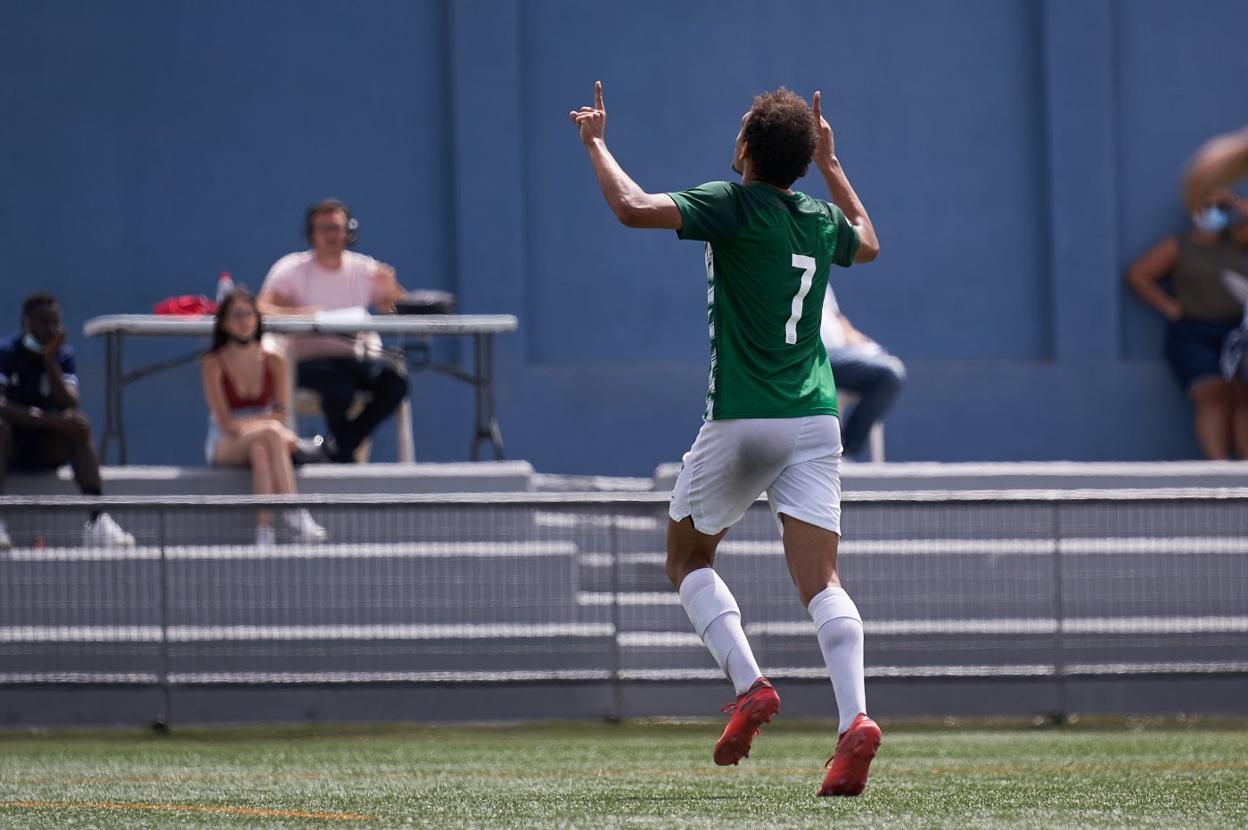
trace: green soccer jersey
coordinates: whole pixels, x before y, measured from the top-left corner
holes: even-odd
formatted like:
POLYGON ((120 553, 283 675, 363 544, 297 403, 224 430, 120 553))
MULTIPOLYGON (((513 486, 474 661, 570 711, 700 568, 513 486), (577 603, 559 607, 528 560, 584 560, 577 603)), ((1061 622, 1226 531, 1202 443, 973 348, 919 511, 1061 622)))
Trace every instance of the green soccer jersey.
POLYGON ((799 193, 788 193, 763 183, 712 182, 690 190, 670 193, 682 215, 680 238, 705 241, 711 356, 705 419, 770 418, 838 414, 834 379, 820 333, 822 309, 831 264, 848 268, 859 245, 857 232, 837 206, 799 193))

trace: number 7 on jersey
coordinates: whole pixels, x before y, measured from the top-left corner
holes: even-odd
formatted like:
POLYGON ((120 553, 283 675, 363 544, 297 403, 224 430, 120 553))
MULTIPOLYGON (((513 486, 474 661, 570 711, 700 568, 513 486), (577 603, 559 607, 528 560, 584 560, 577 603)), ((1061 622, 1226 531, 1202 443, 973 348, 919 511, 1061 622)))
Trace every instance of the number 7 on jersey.
POLYGON ((792 301, 791 314, 785 326, 785 343, 789 345, 797 344, 797 326, 803 312, 804 301, 811 288, 814 274, 816 269, 816 261, 813 257, 797 254, 792 254, 792 267, 803 270, 799 289, 792 301))

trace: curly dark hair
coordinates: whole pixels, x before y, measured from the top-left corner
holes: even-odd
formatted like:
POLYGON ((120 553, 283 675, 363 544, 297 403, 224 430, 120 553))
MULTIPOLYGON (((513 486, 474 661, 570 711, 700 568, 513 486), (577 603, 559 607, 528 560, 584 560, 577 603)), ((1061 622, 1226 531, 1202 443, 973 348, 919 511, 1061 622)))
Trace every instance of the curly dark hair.
POLYGON ((805 100, 787 88, 783 87, 776 90, 762 93, 754 98, 749 116, 741 134, 747 146, 755 177, 764 182, 786 189, 806 174, 818 142, 818 134, 811 110, 805 100))

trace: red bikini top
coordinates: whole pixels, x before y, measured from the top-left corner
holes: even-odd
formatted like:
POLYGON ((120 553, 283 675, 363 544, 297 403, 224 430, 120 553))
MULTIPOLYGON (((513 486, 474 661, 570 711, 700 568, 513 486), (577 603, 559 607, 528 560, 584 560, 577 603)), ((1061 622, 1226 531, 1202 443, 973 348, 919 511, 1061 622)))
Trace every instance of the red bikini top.
POLYGON ((254 398, 245 398, 239 394, 231 380, 227 371, 222 366, 222 384, 227 403, 231 410, 236 410, 248 408, 267 408, 272 406, 274 402, 274 383, 267 358, 264 363, 262 386, 260 393, 254 398))

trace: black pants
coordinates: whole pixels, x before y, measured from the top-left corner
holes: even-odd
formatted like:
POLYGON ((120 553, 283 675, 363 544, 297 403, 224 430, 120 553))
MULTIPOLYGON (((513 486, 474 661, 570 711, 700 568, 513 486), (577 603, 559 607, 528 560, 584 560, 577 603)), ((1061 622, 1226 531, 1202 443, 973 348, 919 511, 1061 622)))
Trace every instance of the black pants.
POLYGON ((5 474, 8 470, 27 472, 49 472, 66 463, 71 464, 76 482, 81 492, 88 495, 101 495, 101 478, 98 460, 89 433, 73 436, 51 430, 26 429, 14 426, 0 418, 0 491, 2 491, 5 474))
POLYGON ((298 363, 297 386, 317 391, 329 430, 337 444, 338 452, 335 460, 348 461, 359 446, 401 403, 407 393, 407 381, 387 361, 377 358, 360 359, 344 357, 315 359, 298 363), (352 420, 346 415, 358 390, 369 393, 370 399, 364 409, 352 420))

